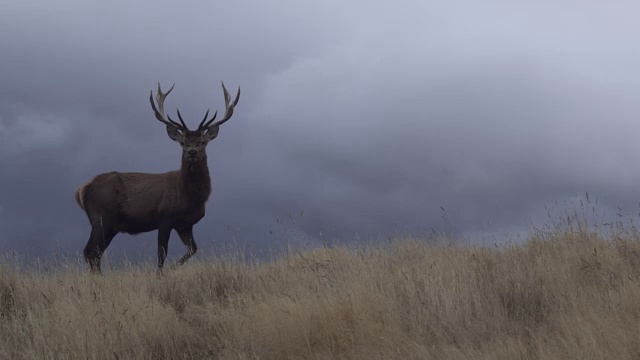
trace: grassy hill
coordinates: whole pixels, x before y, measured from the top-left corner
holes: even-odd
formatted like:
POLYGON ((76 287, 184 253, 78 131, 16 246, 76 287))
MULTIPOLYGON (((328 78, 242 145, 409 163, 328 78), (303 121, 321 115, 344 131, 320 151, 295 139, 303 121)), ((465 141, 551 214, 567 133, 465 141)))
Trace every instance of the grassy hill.
POLYGON ((323 248, 290 255, 270 262, 250 264, 232 259, 199 258, 159 279, 151 265, 108 271, 102 276, 92 276, 76 266, 56 273, 14 268, 6 261, 0 265, 0 358, 19 359, 445 359, 640 359, 640 242, 630 234, 604 237, 577 228, 536 233, 526 243, 489 247, 465 245, 432 245, 416 239, 400 239, 384 248, 352 249, 345 247, 323 248))

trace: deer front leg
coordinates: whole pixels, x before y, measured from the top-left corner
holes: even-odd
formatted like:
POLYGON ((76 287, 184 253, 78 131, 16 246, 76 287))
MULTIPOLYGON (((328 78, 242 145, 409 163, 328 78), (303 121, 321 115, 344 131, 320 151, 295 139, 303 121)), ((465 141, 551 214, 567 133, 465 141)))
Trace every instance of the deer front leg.
POLYGON ((168 251, 168 244, 172 227, 164 224, 158 228, 158 272, 161 274, 168 251))
POLYGON ((196 253, 197 249, 193 236, 193 230, 192 226, 187 228, 181 228, 176 230, 180 238, 187 248, 187 253, 180 258, 172 267, 172 269, 176 268, 182 265, 192 256, 196 253))

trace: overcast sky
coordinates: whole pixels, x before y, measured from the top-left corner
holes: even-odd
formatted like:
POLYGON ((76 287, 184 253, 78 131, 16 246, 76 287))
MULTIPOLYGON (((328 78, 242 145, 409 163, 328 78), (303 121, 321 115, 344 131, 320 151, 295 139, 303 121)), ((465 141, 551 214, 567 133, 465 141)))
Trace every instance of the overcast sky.
MULTIPOLYGON (((179 168, 181 151, 152 114, 147 96, 159 80, 166 86, 177 83, 166 103, 168 113, 178 107, 193 127, 209 107, 224 109, 220 80, 230 88, 242 87, 242 97, 233 118, 222 126, 219 137, 207 146, 213 189, 206 216, 195 228, 196 241, 204 247, 229 241, 258 248, 281 248, 285 237, 296 244, 319 244, 320 235, 345 241, 442 230, 445 214, 454 232, 476 239, 525 229, 529 223, 544 220, 544 205, 569 200, 588 191, 602 209, 636 209, 640 200, 640 118, 640 26, 638 1, 395 1, 139 1, 110 1, 62 0, 54 2, 24 0, 1 3, 0 22, 0 249, 37 257, 52 251, 82 251, 91 227, 73 197, 75 189, 99 173, 111 171, 165 172, 179 168)), ((132 252, 155 257, 156 232, 136 236, 118 235, 107 253, 132 252)), ((173 257, 184 253, 183 246, 174 233, 168 249, 173 257)))

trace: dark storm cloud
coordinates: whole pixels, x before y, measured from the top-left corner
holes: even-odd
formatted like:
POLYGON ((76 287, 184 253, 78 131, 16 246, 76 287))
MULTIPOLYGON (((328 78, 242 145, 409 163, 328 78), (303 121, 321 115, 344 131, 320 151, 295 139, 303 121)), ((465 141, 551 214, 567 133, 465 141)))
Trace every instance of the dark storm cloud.
MULTIPOLYGON (((151 114, 147 95, 159 79, 166 88, 177 83, 166 105, 169 112, 178 106, 194 125, 209 107, 222 109, 221 79, 231 88, 241 85, 244 92, 238 110, 208 150, 213 177, 213 193, 205 218, 196 228, 196 240, 206 243, 236 242, 264 248, 318 241, 321 233, 347 240, 360 236, 385 236, 397 233, 422 233, 441 226, 445 215, 459 233, 496 233, 539 220, 544 205, 589 191, 599 196, 603 207, 633 207, 638 198, 639 167, 634 166, 640 82, 637 66, 640 55, 634 37, 640 28, 633 16, 640 8, 629 1, 606 6, 597 2, 539 2, 523 3, 453 1, 445 5, 420 1, 391 5, 372 2, 325 2, 314 4, 293 1, 212 3, 126 2, 94 3, 65 1, 46 6, 32 0, 4 6, 0 18, 0 161, 0 220, 2 249, 41 255, 53 249, 82 249, 89 231, 86 219, 73 200, 73 190, 96 174, 110 170, 160 172, 177 168, 180 152, 151 114)), ((113 241, 113 252, 130 249, 155 253, 155 233, 113 241)), ((179 243, 173 240, 171 253, 183 252, 179 243)))

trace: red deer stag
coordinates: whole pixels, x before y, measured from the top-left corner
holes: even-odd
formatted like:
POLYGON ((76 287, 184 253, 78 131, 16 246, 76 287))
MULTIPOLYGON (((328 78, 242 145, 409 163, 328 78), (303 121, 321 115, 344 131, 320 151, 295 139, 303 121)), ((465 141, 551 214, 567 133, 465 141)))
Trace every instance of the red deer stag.
POLYGON ((164 113, 164 101, 174 86, 163 94, 159 83, 156 96, 157 106, 154 102, 152 91, 150 97, 151 106, 157 119, 165 125, 169 137, 180 144, 182 148, 182 162, 180 170, 160 174, 111 172, 98 175, 77 190, 75 194, 76 201, 86 213, 92 228, 90 236, 84 251, 84 257, 92 272, 100 272, 100 262, 102 255, 116 234, 121 232, 133 234, 158 230, 158 271, 161 272, 166 258, 171 230, 175 229, 187 249, 187 253, 179 259, 175 266, 183 265, 197 250, 193 235, 193 227, 205 214, 205 204, 211 194, 211 185, 206 152, 206 145, 217 136, 221 125, 231 118, 240 96, 240 87, 233 103, 226 88, 222 82, 226 108, 225 116, 214 123, 217 112, 208 120, 209 110, 196 130, 192 131, 188 129, 178 110, 179 124, 164 113))

